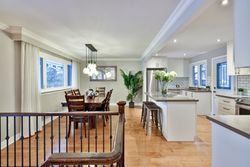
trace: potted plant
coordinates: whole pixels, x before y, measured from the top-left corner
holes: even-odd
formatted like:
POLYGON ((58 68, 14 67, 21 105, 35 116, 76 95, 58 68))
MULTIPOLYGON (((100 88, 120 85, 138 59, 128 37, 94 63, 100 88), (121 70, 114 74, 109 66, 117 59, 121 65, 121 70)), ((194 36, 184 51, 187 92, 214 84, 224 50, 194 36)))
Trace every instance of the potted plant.
POLYGON ((159 81, 160 81, 161 88, 161 92, 163 96, 166 96, 168 91, 168 83, 173 81, 176 78, 177 74, 175 71, 168 72, 164 71, 156 71, 154 74, 155 79, 159 81))
POLYGON ((143 84, 143 80, 142 71, 138 71, 137 73, 133 74, 132 73, 130 70, 128 74, 126 74, 121 68, 120 71, 124 81, 124 84, 128 90, 128 93, 127 100, 131 102, 129 102, 129 107, 132 108, 134 108, 134 99, 137 95, 138 91, 142 88, 143 84))
POLYGON ((242 88, 238 88, 238 93, 239 95, 243 95, 244 91, 244 89, 242 88))

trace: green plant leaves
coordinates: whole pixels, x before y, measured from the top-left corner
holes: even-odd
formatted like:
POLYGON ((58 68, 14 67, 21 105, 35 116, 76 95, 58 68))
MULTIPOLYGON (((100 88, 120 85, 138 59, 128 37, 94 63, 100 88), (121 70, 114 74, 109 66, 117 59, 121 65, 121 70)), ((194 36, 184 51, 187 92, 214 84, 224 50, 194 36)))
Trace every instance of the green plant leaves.
POLYGON ((142 88, 143 84, 143 78, 142 71, 138 71, 137 73, 133 74, 132 73, 130 70, 128 74, 127 74, 121 69, 120 68, 121 76, 122 76, 124 81, 124 85, 125 85, 129 92, 128 97, 127 95, 127 100, 132 102, 136 96, 139 90, 142 88))

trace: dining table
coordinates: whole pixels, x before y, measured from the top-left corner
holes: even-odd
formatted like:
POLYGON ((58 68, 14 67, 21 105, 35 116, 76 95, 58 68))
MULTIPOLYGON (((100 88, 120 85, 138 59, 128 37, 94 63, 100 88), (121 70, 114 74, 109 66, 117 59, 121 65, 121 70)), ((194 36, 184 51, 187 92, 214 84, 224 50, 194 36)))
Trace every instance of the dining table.
MULTIPOLYGON (((102 103, 105 98, 104 96, 99 96, 90 98, 90 97, 85 96, 85 100, 84 102, 86 111, 84 112, 93 111, 97 111, 97 109, 101 107, 102 103)), ((94 117, 90 117, 89 123, 90 129, 96 128, 95 118, 94 117)), ((65 101, 61 102, 62 107, 67 107, 67 103, 68 102, 65 101)))

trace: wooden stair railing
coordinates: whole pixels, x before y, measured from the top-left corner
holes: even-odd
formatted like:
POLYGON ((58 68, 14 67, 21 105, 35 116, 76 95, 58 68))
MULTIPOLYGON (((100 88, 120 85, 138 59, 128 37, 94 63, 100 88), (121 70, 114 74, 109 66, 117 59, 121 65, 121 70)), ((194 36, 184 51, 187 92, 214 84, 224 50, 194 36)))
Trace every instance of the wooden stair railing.
POLYGON ((96 165, 103 165, 107 164, 111 166, 115 163, 119 166, 124 167, 124 127, 125 117, 124 110, 126 102, 121 101, 117 103, 118 107, 118 111, 113 111, 105 112, 101 111, 83 112, 42 112, 36 113, 22 112, 24 113, 16 112, 8 112, 0 113, 0 138, 3 139, 0 143, 0 166, 40 166, 49 166, 55 164, 64 165, 75 164, 82 165, 84 164, 89 165, 91 164, 96 165), (78 135, 75 134, 75 127, 73 133, 70 138, 66 136, 68 121, 70 116, 79 117, 87 117, 88 123, 90 123, 91 117, 95 119, 96 125, 100 125, 101 130, 97 134, 97 128, 91 131, 88 125, 88 135, 85 139, 82 134, 82 124, 78 130, 77 129, 78 135), (110 117, 109 122, 110 127, 105 127, 103 123, 98 121, 98 117, 106 117, 106 116, 110 117), (113 137, 112 130, 112 117, 118 117, 118 122, 116 130, 113 137), (35 133, 31 132, 31 118, 35 123, 35 133), (103 152, 95 152, 91 153, 90 150, 100 148, 100 146, 103 152), (109 146, 110 153, 104 151, 105 143, 109 146), (39 129, 38 121, 41 118, 42 129, 39 129), (90 138, 92 138, 95 143, 94 145, 90 146, 90 138), (105 137, 107 141, 104 142, 104 136, 107 132, 109 136, 105 137), (26 132, 24 129, 24 123, 26 123, 26 132), (29 134, 25 137, 24 132, 24 131, 29 134), (100 140, 98 140, 98 134, 101 136, 100 140), (83 141, 85 141, 85 145, 83 147, 83 141), (97 147, 97 141, 99 142, 97 147))
MULTIPOLYGON (((118 111, 120 116, 119 117, 116 133, 114 147, 112 151, 108 153, 89 152, 83 153, 57 153, 51 154, 48 158, 41 166, 42 167, 48 167, 54 165, 111 165, 117 163, 117 167, 123 167, 125 166, 124 161, 124 147, 125 127, 125 114, 124 114, 126 102, 121 101, 117 103, 118 107, 119 107, 118 111)), ((108 114, 110 112, 106 112, 108 116, 108 114)))

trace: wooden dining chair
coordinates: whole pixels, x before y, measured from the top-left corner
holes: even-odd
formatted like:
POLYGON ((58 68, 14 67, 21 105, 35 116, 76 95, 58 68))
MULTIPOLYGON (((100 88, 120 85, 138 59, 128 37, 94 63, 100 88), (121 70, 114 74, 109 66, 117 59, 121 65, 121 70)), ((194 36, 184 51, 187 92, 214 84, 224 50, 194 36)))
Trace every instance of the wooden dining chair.
POLYGON ((73 90, 67 90, 69 91, 65 91, 65 95, 68 96, 73 96, 74 94, 73 90))
POLYGON ((113 90, 112 88, 109 92, 109 93, 107 97, 105 108, 106 111, 110 111, 110 101, 113 90))
POLYGON ((78 89, 74 89, 73 91, 74 95, 79 96, 81 96, 80 90, 78 89))
POLYGON ((98 92, 99 96, 104 97, 105 97, 105 93, 106 95, 105 91, 105 87, 96 87, 96 92, 98 92))
MULTIPOLYGON (((77 96, 71 95, 69 96, 65 95, 66 101, 67 101, 68 109, 69 112, 74 112, 78 111, 78 112, 80 111, 85 112, 85 109, 84 96, 77 96)), ((78 128, 78 123, 81 122, 82 122, 83 126, 84 126, 85 136, 86 138, 86 125, 87 119, 86 117, 76 116, 70 116, 69 119, 69 127, 67 135, 68 138, 70 135, 71 127, 71 123, 74 122, 74 128, 78 128)))

